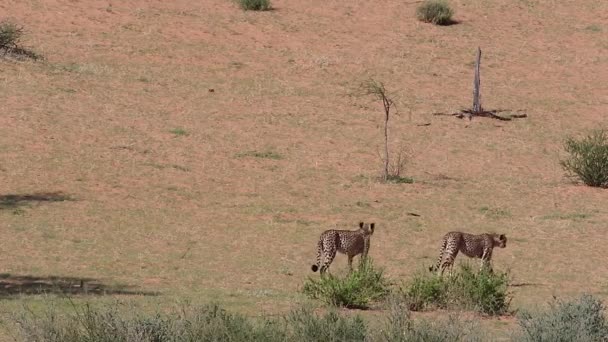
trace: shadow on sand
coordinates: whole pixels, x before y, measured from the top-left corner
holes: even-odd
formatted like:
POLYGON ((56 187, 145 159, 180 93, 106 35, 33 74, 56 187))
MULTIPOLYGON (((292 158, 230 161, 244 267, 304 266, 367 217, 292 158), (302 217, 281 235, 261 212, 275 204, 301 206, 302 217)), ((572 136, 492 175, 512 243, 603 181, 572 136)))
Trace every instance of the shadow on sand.
POLYGON ((103 283, 95 279, 89 278, 63 277, 47 276, 49 277, 41 277, 26 275, 0 274, 0 298, 9 298, 24 295, 55 294, 84 295, 132 295, 155 296, 160 293, 137 290, 136 286, 123 284, 109 285, 103 283))
POLYGON ((45 202, 52 202, 71 201, 75 200, 71 196, 61 192, 46 192, 44 193, 20 194, 14 194, 0 195, 0 210, 13 209, 28 205, 35 203, 39 204, 45 202))

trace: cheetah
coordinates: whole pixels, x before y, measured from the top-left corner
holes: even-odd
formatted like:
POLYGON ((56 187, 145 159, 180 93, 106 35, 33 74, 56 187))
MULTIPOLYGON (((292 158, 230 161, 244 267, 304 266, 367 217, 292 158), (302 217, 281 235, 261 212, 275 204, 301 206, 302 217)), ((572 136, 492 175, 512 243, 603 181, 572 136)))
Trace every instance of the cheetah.
POLYGON ((439 271, 442 276, 445 268, 450 267, 450 274, 455 258, 460 251, 467 256, 473 258, 481 258, 481 270, 485 266, 489 266, 491 271, 491 265, 490 265, 493 249, 495 247, 505 248, 507 241, 506 235, 502 234, 482 234, 476 235, 460 232, 448 232, 443 238, 439 256, 436 265, 429 268, 431 272, 435 270, 439 271))
POLYGON ((375 223, 366 224, 363 222, 359 222, 359 229, 355 230, 327 230, 321 234, 317 246, 317 262, 311 268, 314 273, 319 269, 321 274, 324 274, 327 270, 338 252, 348 255, 348 262, 349 270, 352 271, 352 261, 355 256, 361 254, 361 262, 367 257, 370 246, 370 236, 374 233, 375 223))

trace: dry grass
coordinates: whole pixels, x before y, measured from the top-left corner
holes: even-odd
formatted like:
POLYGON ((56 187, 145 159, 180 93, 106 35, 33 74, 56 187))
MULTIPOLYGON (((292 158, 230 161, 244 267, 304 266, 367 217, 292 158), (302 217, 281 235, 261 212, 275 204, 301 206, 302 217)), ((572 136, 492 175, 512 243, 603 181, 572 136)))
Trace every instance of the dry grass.
MULTIPOLYGON (((496 269, 510 269, 515 283, 513 306, 524 308, 547 302, 551 295, 569 296, 584 291, 606 297, 605 241, 608 200, 605 191, 569 183, 559 165, 563 137, 605 123, 608 37, 586 29, 590 25, 606 26, 606 19, 588 20, 587 12, 606 13, 608 4, 592 0, 573 3, 514 2, 505 0, 452 2, 460 23, 443 29, 415 21, 415 5, 393 0, 379 7, 370 2, 345 3, 272 1, 275 11, 256 13, 238 11, 230 1, 133 1, 123 4, 72 2, 47 5, 38 1, 10 1, 4 5, 17 22, 27 22, 29 33, 24 42, 47 57, 46 63, 2 63, 0 100, 5 108, 0 116, 0 195, 62 192, 75 200, 56 202, 24 202, 17 208, 0 210, 3 229, 0 258, 1 271, 12 275, 90 277, 108 284, 129 284, 162 296, 131 298, 152 305, 188 298, 202 302, 212 299, 249 313, 284 312, 303 299, 297 291, 308 274, 319 232, 330 227, 353 227, 360 219, 378 222, 370 254, 392 279, 405 279, 435 259, 440 238, 447 230, 494 231, 509 235, 509 247, 494 254, 496 269), (406 173, 417 181, 409 185, 379 184, 373 180, 381 166, 376 156, 383 140, 378 102, 352 95, 360 83, 372 75, 396 91, 396 115, 391 123, 391 138, 406 143, 412 154, 406 173), (483 41, 482 80, 484 109, 526 110, 529 118, 506 123, 485 119, 466 121, 431 115, 470 106, 475 48, 483 41), (249 151, 277 153, 281 159, 236 157, 249 151), (489 207, 510 215, 489 215, 489 207), (189 134, 179 136, 170 131, 178 128, 189 134)), ((38 296, 20 296, 8 306, 40 301, 38 296)), ((345 270, 346 259, 339 255, 333 272, 345 270)), ((487 321, 501 332, 503 321, 487 321)))

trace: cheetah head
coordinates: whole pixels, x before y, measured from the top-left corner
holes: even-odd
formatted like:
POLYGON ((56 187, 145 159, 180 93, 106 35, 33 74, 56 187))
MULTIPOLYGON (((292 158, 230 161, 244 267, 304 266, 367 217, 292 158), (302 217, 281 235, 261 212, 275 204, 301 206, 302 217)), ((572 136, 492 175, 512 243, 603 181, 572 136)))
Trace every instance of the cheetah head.
POLYGON ((366 235, 372 235, 374 232, 375 227, 375 223, 373 223, 365 224, 365 223, 361 221, 359 224, 360 230, 362 230, 365 234, 366 235))
POLYGON ((497 236, 499 237, 495 237, 495 245, 501 248, 505 248, 507 243, 507 238, 505 234, 501 234, 497 236))

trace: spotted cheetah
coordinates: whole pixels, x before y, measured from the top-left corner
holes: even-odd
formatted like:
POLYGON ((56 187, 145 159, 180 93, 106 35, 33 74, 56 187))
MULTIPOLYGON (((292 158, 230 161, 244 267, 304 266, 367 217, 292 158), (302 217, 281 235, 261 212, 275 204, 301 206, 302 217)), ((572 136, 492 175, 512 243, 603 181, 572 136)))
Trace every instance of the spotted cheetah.
POLYGON ((507 239, 504 234, 482 234, 476 235, 460 232, 448 232, 443 238, 439 256, 436 265, 429 268, 430 271, 438 270, 442 276, 445 268, 450 267, 450 272, 456 257, 459 251, 469 257, 481 259, 481 269, 485 266, 490 266, 493 249, 495 247, 506 248, 507 239))
POLYGON ((348 230, 327 230, 321 234, 317 246, 317 262, 311 268, 314 273, 319 269, 321 274, 324 274, 329 267, 338 252, 348 255, 348 262, 349 270, 352 271, 352 263, 353 259, 356 255, 361 254, 361 262, 367 257, 370 246, 370 236, 374 233, 375 223, 366 224, 363 222, 359 222, 359 229, 354 231, 348 230))

